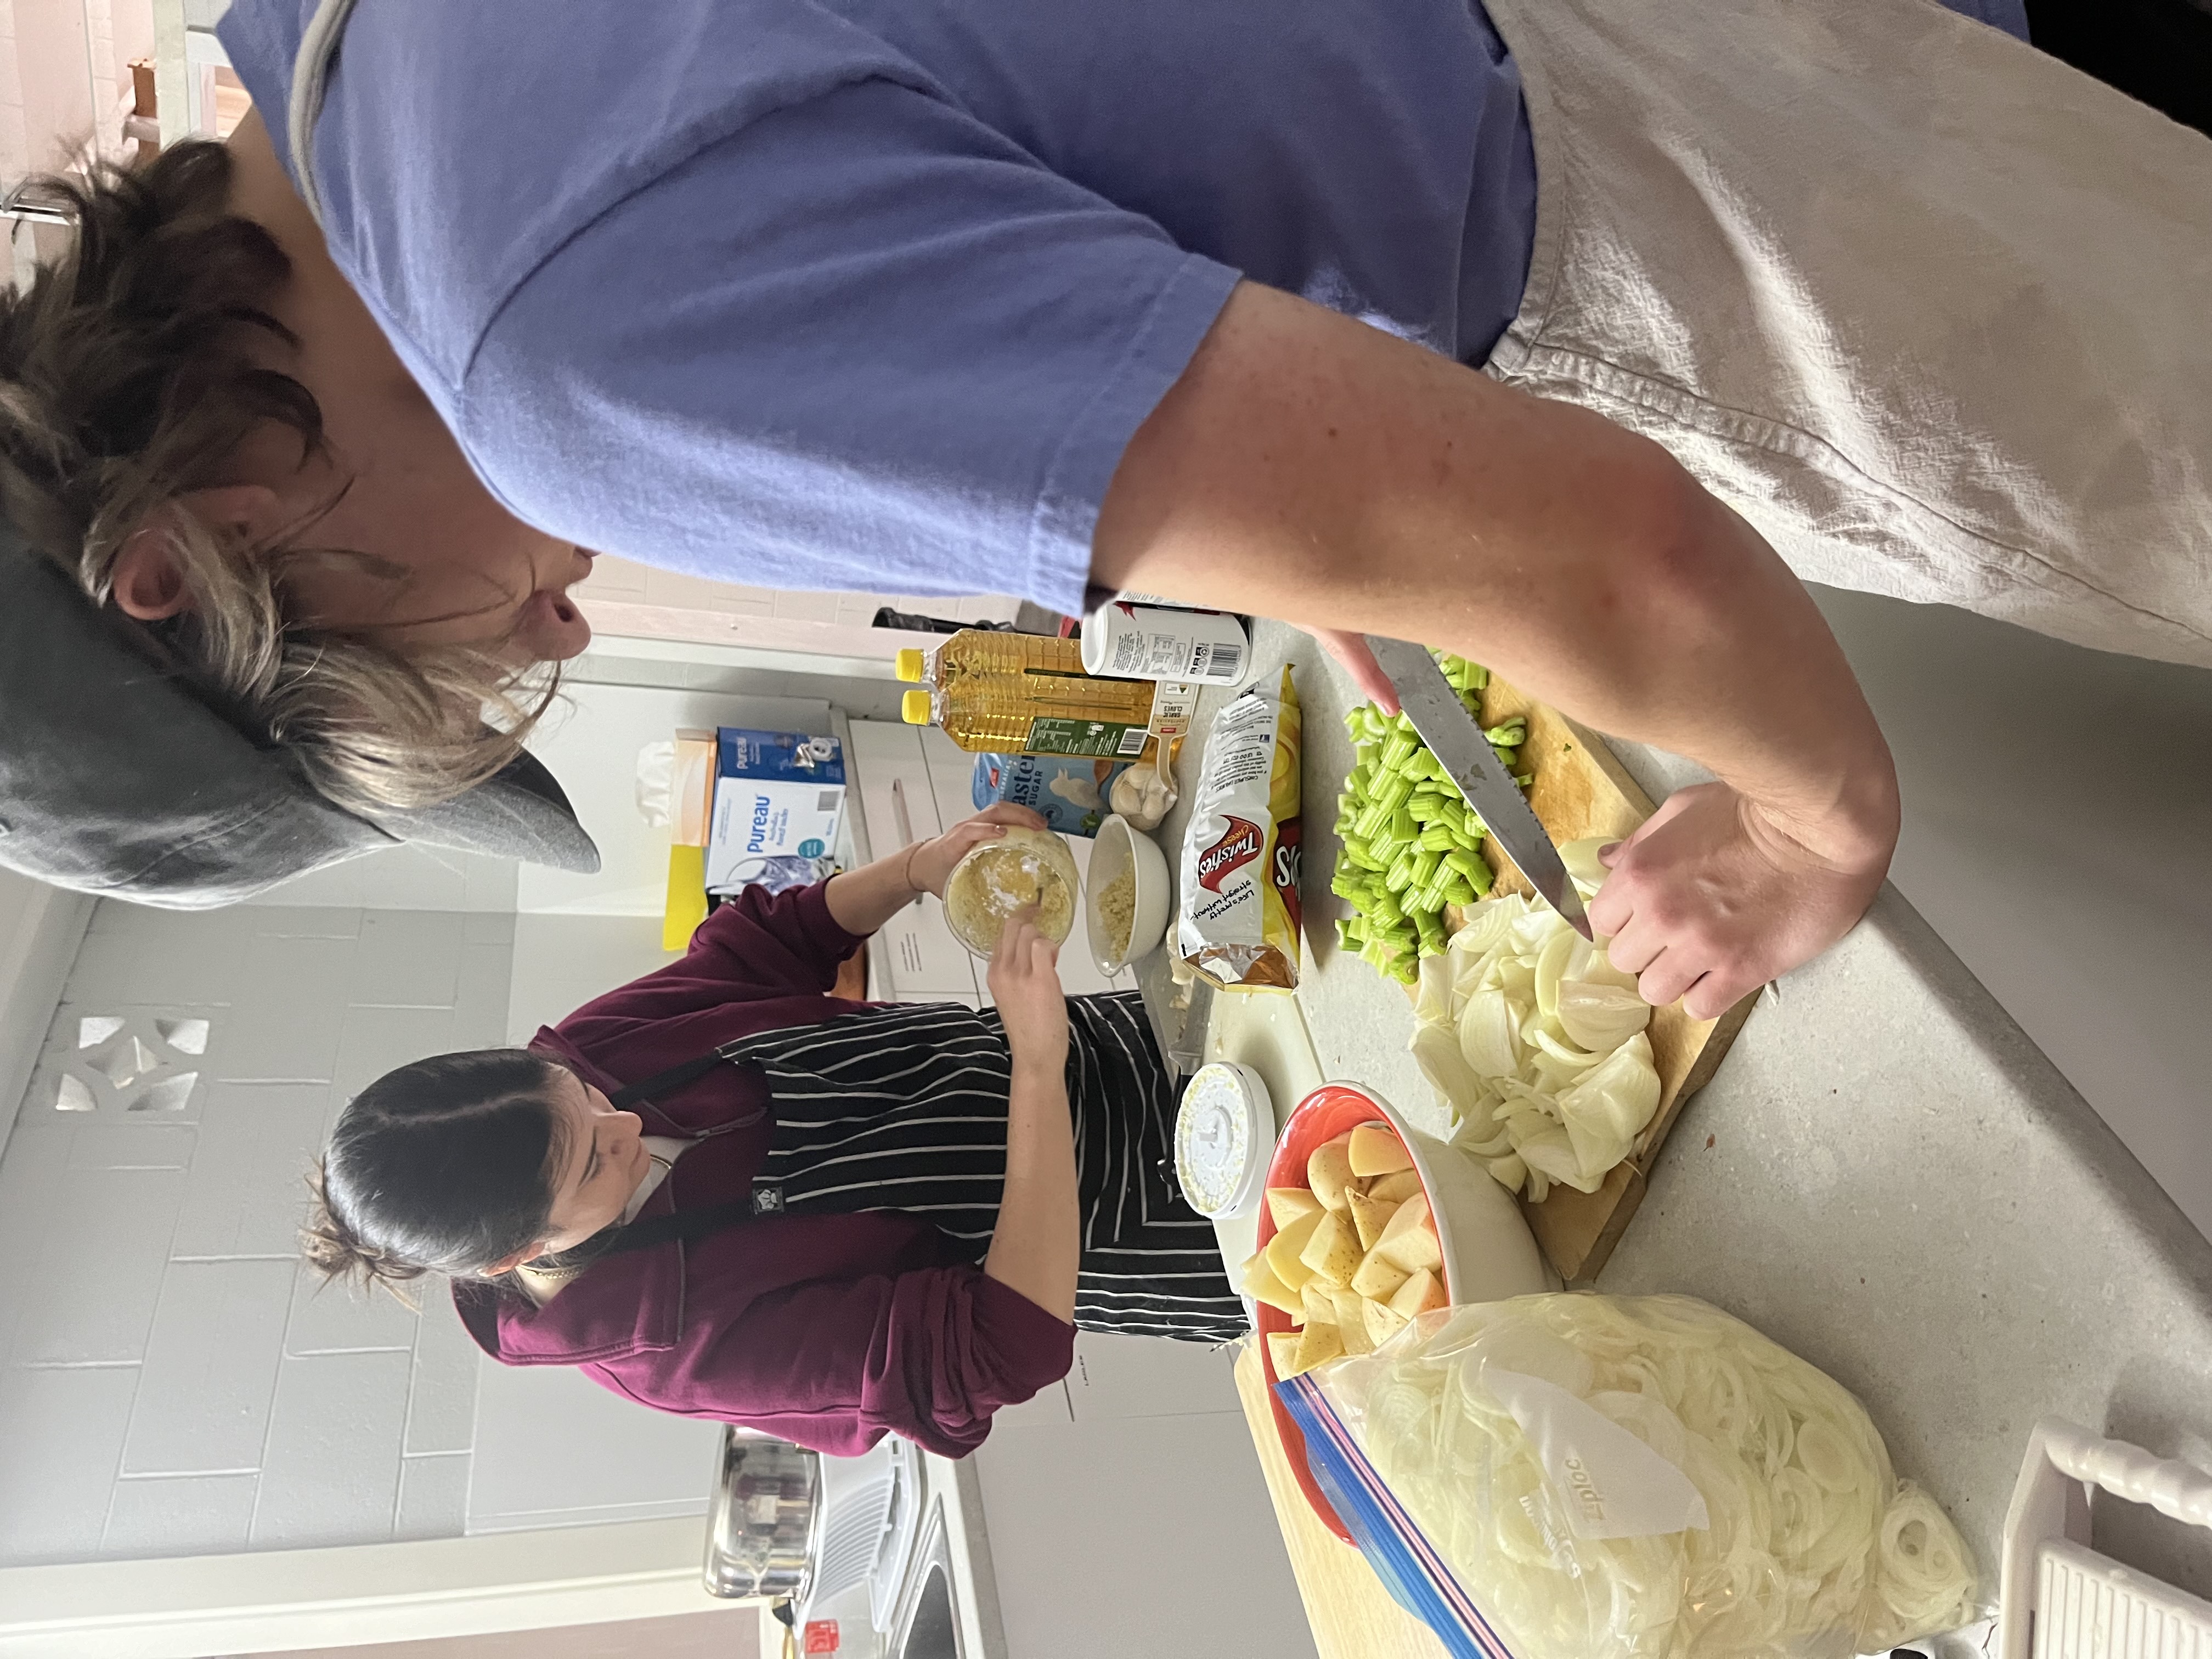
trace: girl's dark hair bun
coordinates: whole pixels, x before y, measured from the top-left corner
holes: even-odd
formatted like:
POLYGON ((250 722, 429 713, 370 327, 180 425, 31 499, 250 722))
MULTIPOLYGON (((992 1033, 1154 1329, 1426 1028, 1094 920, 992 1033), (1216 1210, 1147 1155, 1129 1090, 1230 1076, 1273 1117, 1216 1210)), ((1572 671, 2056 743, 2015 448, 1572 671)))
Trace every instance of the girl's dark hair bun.
POLYGON ((545 1237, 553 1197, 553 1180, 568 1144, 558 1097, 561 1083, 574 1075, 554 1060, 518 1048, 453 1053, 414 1062, 378 1079, 341 1110, 322 1158, 308 1178, 314 1200, 302 1233, 303 1255, 329 1279, 394 1289, 428 1273, 480 1275, 545 1237))

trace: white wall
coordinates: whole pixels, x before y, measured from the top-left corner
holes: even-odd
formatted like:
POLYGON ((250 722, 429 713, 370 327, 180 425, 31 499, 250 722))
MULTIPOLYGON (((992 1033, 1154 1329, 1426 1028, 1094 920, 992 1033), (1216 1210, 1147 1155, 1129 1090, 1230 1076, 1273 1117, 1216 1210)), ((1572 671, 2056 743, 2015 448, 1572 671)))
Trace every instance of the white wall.
POLYGON ((264 892, 252 902, 258 906, 454 911, 507 915, 515 910, 519 861, 410 842, 399 844, 301 875, 264 892))
POLYGON ((659 917, 522 914, 514 918, 515 948, 505 1030, 507 1042, 526 1044, 541 1026, 554 1024, 595 997, 670 963, 676 957, 661 950, 661 922, 659 917))
POLYGON ((733 726, 829 735, 833 732, 829 702, 822 698, 762 697, 702 690, 607 684, 579 685, 562 708, 550 714, 530 740, 531 750, 559 778, 580 821, 599 844, 603 867, 589 877, 526 864, 518 872, 517 908, 523 912, 660 917, 665 901, 669 842, 666 830, 649 825, 635 807, 637 760, 642 748, 671 740, 678 729, 733 726))
POLYGON ((500 1042, 505 1026, 511 919, 448 913, 247 908, 210 913, 167 913, 110 903, 98 908, 0 1165, 0 1565, 452 1535, 461 1531, 475 1424, 476 1353, 449 1311, 320 1293, 295 1262, 302 1177, 340 1101, 386 1068, 431 1052, 500 1042), (127 1022, 105 1038, 85 1020, 127 1022))

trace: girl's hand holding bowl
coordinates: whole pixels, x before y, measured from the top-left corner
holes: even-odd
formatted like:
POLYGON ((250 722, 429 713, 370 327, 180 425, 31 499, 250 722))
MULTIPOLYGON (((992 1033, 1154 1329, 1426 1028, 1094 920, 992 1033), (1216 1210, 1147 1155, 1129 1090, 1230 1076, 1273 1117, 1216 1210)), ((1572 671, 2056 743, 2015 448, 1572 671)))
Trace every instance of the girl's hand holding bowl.
POLYGON ((988 968, 988 982, 1018 1066, 1033 1063, 1049 1067, 1055 1074, 1065 1067, 1068 1044, 1068 1024, 1064 992, 1056 970, 1058 946, 1036 927, 1034 909, 1024 909, 1008 920, 988 968))
POLYGON ((963 821, 942 835, 916 844, 908 860, 906 874, 910 887, 943 899, 949 874, 962 858, 979 844, 1001 838, 1009 825, 1042 831, 1049 827, 1042 816, 1029 807, 1002 801, 963 821))

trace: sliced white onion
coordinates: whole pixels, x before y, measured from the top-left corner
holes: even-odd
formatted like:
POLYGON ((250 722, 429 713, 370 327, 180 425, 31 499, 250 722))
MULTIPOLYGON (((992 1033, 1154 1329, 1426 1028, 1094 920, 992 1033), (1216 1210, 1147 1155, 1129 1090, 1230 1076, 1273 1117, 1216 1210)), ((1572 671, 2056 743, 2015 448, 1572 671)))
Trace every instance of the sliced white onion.
POLYGON ((1648 1038, 1639 1033, 1584 1074, 1582 1079, 1557 1097, 1557 1108, 1571 1144, 1575 1147, 1585 1174, 1601 1173, 1626 1157, 1637 1136, 1655 1114, 1661 1091, 1648 1038))
POLYGON ((1562 865, 1586 899, 1601 886, 1608 872, 1597 856, 1599 850, 1622 839, 1619 836, 1601 836, 1581 839, 1559 846, 1557 850, 1562 865))
POLYGON ((1468 907, 1445 953, 1424 959, 1419 969, 1412 1051, 1452 1119, 1454 1144, 1485 1161, 1496 1176, 1538 1200, 1554 1182, 1591 1192, 1629 1152, 1656 1108, 1658 1085, 1644 1032, 1651 1011, 1635 993, 1635 978, 1613 969, 1601 949, 1578 937, 1553 910, 1520 895, 1503 895, 1468 907))
POLYGON ((1420 957, 1414 1014, 1417 1025, 1448 1024, 1452 1017, 1452 974, 1451 957, 1441 952, 1420 957))
MULTIPOLYGON (((1523 1659, 1762 1659, 1770 1655, 1881 1651, 1972 1617, 1975 1573, 1958 1532, 1926 1494, 1896 1480, 1881 1441, 1856 1401, 1831 1379, 1717 1310, 1686 1298, 1549 1295, 1468 1306, 1418 1321, 1375 1358, 1346 1362, 1318 1374, 1381 1475, 1523 1659), (1658 1534, 1590 1538, 1577 1527, 1577 1495, 1546 1461, 1558 1407, 1525 1425, 1526 1389, 1510 1411, 1488 1380, 1501 1371, 1543 1380, 1634 1437, 1688 1480, 1705 1507, 1705 1523, 1658 1534), (1808 1432, 1827 1481, 1816 1477, 1784 1449, 1808 1432)), ((1534 1191, 1548 1179, 1531 1165, 1523 1184, 1534 1191)))
POLYGON ((1468 999, 1459 1022, 1458 1040, 1465 1061, 1480 1078, 1510 1079, 1521 1067, 1522 1048, 1518 1035, 1519 1014, 1511 1000, 1501 988, 1480 991, 1468 999))
POLYGON ((1450 1028, 1442 1024, 1419 1024, 1416 1025, 1409 1046, 1417 1064, 1457 1118, 1466 1118, 1491 1093, 1482 1079, 1469 1066, 1450 1028))
POLYGON ((1562 927, 1552 936, 1538 955, 1534 972, 1534 1000, 1539 1010, 1547 1018, 1557 1016, 1562 974, 1579 936, 1569 928, 1562 927))
POLYGON ((1607 1054, 1648 1026, 1652 1008, 1633 990, 1601 982, 1563 981, 1558 990, 1557 1013, 1560 1025, 1570 1037, 1586 1049, 1607 1054))

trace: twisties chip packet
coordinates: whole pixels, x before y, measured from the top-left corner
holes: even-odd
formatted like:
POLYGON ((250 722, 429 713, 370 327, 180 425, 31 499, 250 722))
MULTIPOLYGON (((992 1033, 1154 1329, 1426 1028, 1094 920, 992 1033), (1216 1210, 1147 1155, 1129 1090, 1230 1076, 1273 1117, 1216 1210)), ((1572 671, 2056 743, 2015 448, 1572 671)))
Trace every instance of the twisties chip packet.
POLYGON ((1300 813, 1301 710, 1288 667, 1285 667, 1279 696, 1248 691, 1221 711, 1211 730, 1200 781, 1182 849, 1176 952, 1201 977, 1226 990, 1290 990, 1297 984, 1299 958, 1301 825, 1300 813))

